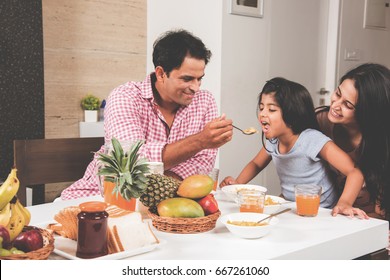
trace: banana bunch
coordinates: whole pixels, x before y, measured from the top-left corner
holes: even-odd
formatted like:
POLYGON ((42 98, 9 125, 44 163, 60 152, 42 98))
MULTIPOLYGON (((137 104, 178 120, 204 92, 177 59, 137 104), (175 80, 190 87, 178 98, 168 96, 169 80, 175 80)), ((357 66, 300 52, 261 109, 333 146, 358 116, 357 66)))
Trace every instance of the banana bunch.
POLYGON ((11 241, 22 232, 23 228, 29 224, 30 223, 31 215, 28 209, 26 208, 22 205, 17 197, 15 197, 10 203, 10 209, 11 215, 8 222, 6 226, 5 226, 9 233, 11 241))
POLYGON ((0 210, 0 225, 5 226, 8 224, 12 214, 11 213, 11 203, 9 202, 4 208, 0 210))
POLYGON ((4 210, 2 209, 11 201, 18 191, 20 182, 19 181, 16 174, 17 170, 16 168, 13 168, 9 174, 5 182, 1 185, 0 190, 0 210, 4 210))
POLYGON ((16 175, 16 168, 13 168, 8 176, 7 180, 4 182, 0 188, 0 225, 5 226, 9 233, 11 241, 23 230, 24 226, 29 224, 31 219, 31 215, 28 209, 24 207, 16 196, 19 186, 19 181, 16 175))

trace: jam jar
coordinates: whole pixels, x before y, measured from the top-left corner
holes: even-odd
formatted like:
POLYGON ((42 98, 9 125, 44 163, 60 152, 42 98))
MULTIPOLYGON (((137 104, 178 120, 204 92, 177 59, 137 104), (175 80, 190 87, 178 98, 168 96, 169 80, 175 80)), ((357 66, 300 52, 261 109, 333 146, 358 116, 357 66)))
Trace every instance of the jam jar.
POLYGON ((108 251, 107 242, 107 226, 108 214, 105 210, 108 204, 98 201, 92 201, 90 202, 86 202, 79 205, 81 212, 77 215, 78 219, 78 230, 77 247, 76 256, 82 258, 95 258, 100 256, 107 255, 108 251))

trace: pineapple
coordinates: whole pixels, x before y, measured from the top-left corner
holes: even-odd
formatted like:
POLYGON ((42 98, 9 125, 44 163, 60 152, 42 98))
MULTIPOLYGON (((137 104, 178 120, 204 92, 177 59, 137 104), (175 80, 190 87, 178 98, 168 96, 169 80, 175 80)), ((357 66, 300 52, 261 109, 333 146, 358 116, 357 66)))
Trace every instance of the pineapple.
POLYGON ((145 175, 149 172, 148 164, 146 158, 139 158, 138 152, 144 141, 138 141, 133 144, 128 152, 124 152, 123 148, 117 139, 112 138, 112 143, 113 149, 109 154, 99 153, 98 161, 102 163, 103 167, 98 170, 98 175, 104 176, 104 180, 115 183, 114 191, 118 196, 118 192, 124 199, 128 200, 140 197, 145 192, 147 185, 147 179, 145 175))
POLYGON ((170 177, 164 175, 158 174, 151 174, 147 176, 148 180, 148 185, 145 193, 140 196, 140 201, 147 207, 148 207, 151 212, 155 212, 157 205, 162 201, 168 198, 172 198, 177 196, 176 192, 180 184, 180 181, 170 177))

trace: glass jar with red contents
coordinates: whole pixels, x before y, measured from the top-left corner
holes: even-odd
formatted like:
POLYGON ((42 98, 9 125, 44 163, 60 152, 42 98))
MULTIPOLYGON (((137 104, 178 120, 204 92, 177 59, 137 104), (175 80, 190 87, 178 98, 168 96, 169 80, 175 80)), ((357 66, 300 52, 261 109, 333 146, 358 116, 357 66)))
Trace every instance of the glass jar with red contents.
POLYGON ((78 215, 78 230, 77 247, 76 256, 82 258, 94 258, 108 254, 107 241, 107 222, 108 214, 105 210, 107 206, 106 202, 92 201, 90 202, 86 202, 79 205, 81 211, 78 215))

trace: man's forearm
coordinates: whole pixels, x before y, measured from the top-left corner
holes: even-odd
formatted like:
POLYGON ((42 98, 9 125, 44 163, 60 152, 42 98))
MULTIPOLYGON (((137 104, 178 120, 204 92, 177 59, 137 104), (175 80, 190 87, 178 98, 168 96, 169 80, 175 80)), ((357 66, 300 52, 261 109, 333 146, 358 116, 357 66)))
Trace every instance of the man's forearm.
POLYGON ((178 141, 174 143, 168 144, 165 146, 162 152, 162 157, 164 164, 164 168, 169 169, 187 160, 192 157, 199 152, 204 149, 201 142, 196 134, 195 134, 178 141))

